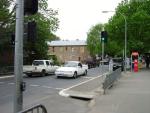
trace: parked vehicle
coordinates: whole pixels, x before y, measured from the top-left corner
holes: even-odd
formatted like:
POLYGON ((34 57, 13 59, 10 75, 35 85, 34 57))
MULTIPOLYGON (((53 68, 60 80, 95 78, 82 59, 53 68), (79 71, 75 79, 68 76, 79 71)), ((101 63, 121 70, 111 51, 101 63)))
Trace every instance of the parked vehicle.
POLYGON ((84 62, 88 65, 88 69, 98 67, 100 64, 100 60, 96 60, 95 58, 95 60, 91 59, 88 59, 84 62))
POLYGON ((54 74, 55 70, 59 67, 58 66, 54 66, 51 60, 34 60, 32 64, 32 66, 24 66, 23 68, 23 72, 30 77, 36 74, 37 75, 46 76, 44 75, 50 74, 54 74))
POLYGON ((122 58, 114 58, 112 59, 113 63, 113 71, 114 71, 119 68, 121 68, 122 72, 124 69, 124 62, 122 58))
POLYGON ((80 63, 79 61, 69 61, 65 63, 63 67, 58 67, 60 68, 56 69, 55 74, 57 78, 60 77, 74 77, 75 78, 80 75, 87 75, 88 70, 88 66, 80 63))

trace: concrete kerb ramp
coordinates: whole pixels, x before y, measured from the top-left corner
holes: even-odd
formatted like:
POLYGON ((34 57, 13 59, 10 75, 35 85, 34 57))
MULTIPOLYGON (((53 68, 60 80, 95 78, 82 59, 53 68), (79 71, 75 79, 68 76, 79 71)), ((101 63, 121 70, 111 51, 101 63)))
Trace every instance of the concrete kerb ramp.
POLYGON ((89 100, 94 98, 94 97, 98 95, 103 94, 103 91, 102 84, 105 79, 106 75, 110 73, 104 73, 104 74, 99 76, 86 81, 76 85, 68 88, 66 89, 61 90, 59 93, 61 96, 70 97, 78 98, 83 99, 89 99, 89 100))

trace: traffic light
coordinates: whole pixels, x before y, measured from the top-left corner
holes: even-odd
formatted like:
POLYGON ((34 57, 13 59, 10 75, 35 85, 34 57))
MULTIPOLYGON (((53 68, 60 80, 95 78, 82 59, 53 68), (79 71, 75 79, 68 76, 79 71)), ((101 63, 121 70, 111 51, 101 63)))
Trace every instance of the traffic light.
POLYGON ((30 42, 34 43, 35 42, 37 38, 37 34, 36 23, 35 21, 30 21, 32 22, 28 22, 27 31, 27 41, 30 42))
POLYGON ((38 0, 24 0, 24 14, 33 14, 37 13, 38 9, 38 0))
POLYGON ((107 31, 102 31, 101 34, 101 42, 103 42, 107 43, 107 39, 108 37, 107 31))

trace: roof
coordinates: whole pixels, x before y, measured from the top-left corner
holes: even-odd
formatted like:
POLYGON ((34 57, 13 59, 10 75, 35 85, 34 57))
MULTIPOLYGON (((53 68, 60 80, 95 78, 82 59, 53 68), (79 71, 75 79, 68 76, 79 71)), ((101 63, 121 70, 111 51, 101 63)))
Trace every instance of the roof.
POLYGON ((84 40, 60 40, 58 41, 54 41, 48 42, 48 45, 51 46, 74 46, 87 45, 86 41, 84 40))

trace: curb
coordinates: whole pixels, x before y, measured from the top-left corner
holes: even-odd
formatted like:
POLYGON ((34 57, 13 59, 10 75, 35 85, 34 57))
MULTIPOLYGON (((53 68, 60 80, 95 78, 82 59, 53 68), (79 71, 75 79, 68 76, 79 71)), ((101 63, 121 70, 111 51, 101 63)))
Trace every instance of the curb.
POLYGON ((99 76, 86 81, 82 83, 80 83, 74 86, 72 86, 68 88, 64 89, 59 92, 59 95, 66 97, 70 97, 75 98, 84 99, 88 100, 86 99, 90 100, 93 99, 98 95, 103 95, 104 93, 104 91, 101 86, 102 83, 100 81, 98 85, 100 86, 98 87, 93 87, 95 88, 89 91, 84 91, 80 90, 82 91, 78 90, 80 91, 76 90, 72 90, 78 88, 82 88, 82 86, 83 86, 88 83, 89 83, 94 80, 95 80, 96 82, 97 78, 105 77, 108 72, 103 74, 101 75, 99 75, 99 76))

